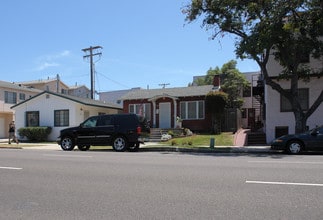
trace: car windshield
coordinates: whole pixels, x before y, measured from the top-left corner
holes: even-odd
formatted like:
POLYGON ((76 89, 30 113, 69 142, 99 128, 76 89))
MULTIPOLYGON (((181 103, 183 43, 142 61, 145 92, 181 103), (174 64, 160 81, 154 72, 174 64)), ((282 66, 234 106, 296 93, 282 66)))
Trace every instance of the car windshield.
POLYGON ((323 133, 323 126, 319 126, 321 127, 316 127, 310 130, 309 133, 318 133, 316 132, 320 133, 323 133))

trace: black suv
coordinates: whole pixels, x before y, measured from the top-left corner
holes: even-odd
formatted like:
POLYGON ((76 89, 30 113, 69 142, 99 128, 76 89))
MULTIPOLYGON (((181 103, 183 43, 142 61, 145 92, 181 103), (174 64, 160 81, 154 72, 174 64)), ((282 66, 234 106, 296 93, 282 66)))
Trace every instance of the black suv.
POLYGON ((85 151, 89 149, 91 145, 94 146, 112 146, 115 151, 123 151, 127 150, 132 151, 138 151, 140 144, 144 142, 141 139, 142 132, 146 133, 149 132, 149 126, 145 118, 141 116, 133 114, 113 114, 111 115, 106 115, 92 116, 76 127, 67 128, 60 131, 60 135, 57 142, 63 150, 70 151, 74 149, 75 145, 77 145, 79 150, 85 151))

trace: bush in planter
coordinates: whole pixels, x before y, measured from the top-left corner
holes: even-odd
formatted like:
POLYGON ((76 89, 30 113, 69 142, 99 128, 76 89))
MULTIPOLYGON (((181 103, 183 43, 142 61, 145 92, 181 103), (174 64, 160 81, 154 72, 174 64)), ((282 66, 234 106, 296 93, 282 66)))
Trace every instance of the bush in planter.
POLYGON ((48 140, 47 139, 47 137, 50 133, 52 129, 51 127, 47 127, 43 126, 45 127, 29 127, 19 128, 18 130, 19 136, 24 137, 25 137, 30 141, 34 141, 39 142, 48 140))

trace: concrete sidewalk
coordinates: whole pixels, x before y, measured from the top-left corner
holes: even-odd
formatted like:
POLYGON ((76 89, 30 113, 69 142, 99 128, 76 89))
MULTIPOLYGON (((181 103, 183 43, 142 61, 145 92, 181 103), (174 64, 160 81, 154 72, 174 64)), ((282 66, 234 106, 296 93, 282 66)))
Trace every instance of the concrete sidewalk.
MULTIPOLYGON (((199 153, 271 153, 274 151, 270 150, 270 146, 245 146, 241 147, 237 146, 215 146, 213 149, 208 146, 194 147, 191 148, 187 147, 169 146, 154 142, 147 142, 141 145, 139 151, 144 152, 152 151, 152 152, 156 151, 165 152, 176 152, 199 153)), ((16 143, 8 144, 8 140, 4 139, 0 139, 0 148, 13 149, 36 150, 34 149, 41 150, 51 150, 62 151, 61 147, 56 143, 24 143, 24 142, 17 144, 16 143)), ((77 149, 77 147, 74 148, 77 149)))

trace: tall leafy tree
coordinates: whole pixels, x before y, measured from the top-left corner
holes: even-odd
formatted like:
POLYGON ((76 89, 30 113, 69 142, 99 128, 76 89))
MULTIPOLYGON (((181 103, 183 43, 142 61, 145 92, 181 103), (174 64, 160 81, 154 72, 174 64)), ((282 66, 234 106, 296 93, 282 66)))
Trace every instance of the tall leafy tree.
POLYGON ((228 94, 226 105, 227 108, 240 108, 243 104, 242 91, 250 87, 250 84, 244 75, 236 68, 237 63, 234 59, 224 64, 221 68, 215 67, 214 69, 210 68, 207 72, 206 77, 197 79, 194 83, 198 85, 213 85, 213 79, 215 75, 220 75, 221 81, 221 90, 228 94))
POLYGON ((305 130, 307 120, 317 109, 323 101, 323 89, 318 97, 314 97, 315 102, 306 110, 302 109, 299 93, 299 80, 310 80, 314 77, 321 77, 323 74, 322 68, 314 69, 303 63, 305 54, 315 60, 323 56, 323 42, 321 37, 323 33, 323 0, 214 0, 191 0, 191 3, 182 10, 186 15, 187 22, 193 21, 202 16, 203 20, 202 25, 208 29, 214 30, 213 38, 229 34, 234 35, 236 40, 236 54, 240 59, 249 58, 255 60, 258 64, 263 74, 266 84, 283 96, 290 102, 295 119, 295 132, 301 132, 305 130), (268 74, 267 63, 271 56, 281 65, 283 69, 279 74, 278 78, 289 80, 290 85, 288 90, 282 88, 280 84, 268 74))

